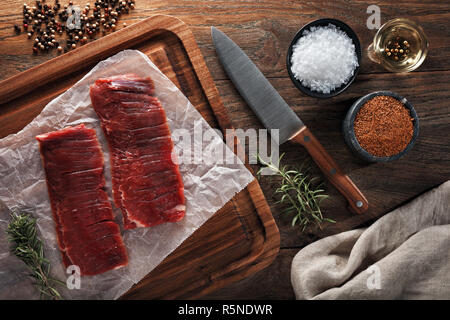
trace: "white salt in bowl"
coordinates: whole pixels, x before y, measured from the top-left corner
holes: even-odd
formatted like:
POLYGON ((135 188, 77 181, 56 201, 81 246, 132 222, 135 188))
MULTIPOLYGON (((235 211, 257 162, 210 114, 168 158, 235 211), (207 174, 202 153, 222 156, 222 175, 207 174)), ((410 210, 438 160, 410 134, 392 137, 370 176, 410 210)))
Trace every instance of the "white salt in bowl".
POLYGON ((326 18, 313 21, 307 24, 300 29, 292 40, 287 53, 286 64, 289 75, 292 81, 297 88, 304 93, 310 96, 318 98, 327 98, 335 96, 346 90, 355 79, 360 69, 362 55, 360 42, 355 32, 345 23, 339 20, 326 18), (358 62, 358 66, 354 69, 353 74, 346 82, 328 93, 324 93, 312 90, 308 87, 303 85, 302 82, 297 79, 292 70, 292 64, 291 60, 295 46, 300 38, 305 35, 305 31, 310 30, 311 27, 318 27, 320 26, 325 27, 330 25, 330 24, 335 26, 346 34, 352 41, 354 45, 356 55, 358 62))

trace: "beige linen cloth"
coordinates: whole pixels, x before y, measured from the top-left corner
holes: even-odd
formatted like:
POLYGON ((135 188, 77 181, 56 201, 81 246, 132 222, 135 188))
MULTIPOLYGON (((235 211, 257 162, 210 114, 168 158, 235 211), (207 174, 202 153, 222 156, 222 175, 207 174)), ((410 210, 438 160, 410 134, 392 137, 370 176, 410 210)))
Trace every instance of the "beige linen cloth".
POLYGON ((309 245, 297 253, 292 262, 291 281, 297 299, 450 299, 450 180, 438 187, 420 196, 411 202, 385 215, 368 228, 349 231, 325 238, 309 245))

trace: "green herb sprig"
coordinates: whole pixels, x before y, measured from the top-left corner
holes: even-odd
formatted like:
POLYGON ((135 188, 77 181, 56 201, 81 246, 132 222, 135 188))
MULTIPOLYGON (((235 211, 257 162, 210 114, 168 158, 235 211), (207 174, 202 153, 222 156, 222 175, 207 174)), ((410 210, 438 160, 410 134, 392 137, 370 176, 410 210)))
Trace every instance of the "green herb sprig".
POLYGON ((37 232, 36 219, 26 214, 22 214, 11 212, 11 220, 7 228, 8 239, 12 243, 11 252, 26 264, 31 273, 28 275, 34 279, 33 283, 39 290, 41 299, 59 300, 62 297, 54 286, 60 284, 64 285, 64 283, 50 276, 50 262, 44 256, 43 246, 42 242, 39 238, 37 232))
POLYGON ((281 212, 285 214, 293 214, 292 226, 299 225, 303 232, 309 224, 314 223, 321 228, 324 221, 335 223, 334 220, 324 217, 319 204, 325 199, 330 197, 324 193, 321 183, 317 183, 319 178, 309 174, 309 170, 304 163, 298 168, 293 168, 286 165, 281 166, 281 160, 285 154, 281 154, 276 166, 273 162, 265 162, 259 155, 257 156, 258 162, 264 166, 258 172, 258 176, 266 167, 282 178, 280 186, 274 192, 280 195, 280 199, 275 203, 280 203, 286 205, 286 209, 281 212))

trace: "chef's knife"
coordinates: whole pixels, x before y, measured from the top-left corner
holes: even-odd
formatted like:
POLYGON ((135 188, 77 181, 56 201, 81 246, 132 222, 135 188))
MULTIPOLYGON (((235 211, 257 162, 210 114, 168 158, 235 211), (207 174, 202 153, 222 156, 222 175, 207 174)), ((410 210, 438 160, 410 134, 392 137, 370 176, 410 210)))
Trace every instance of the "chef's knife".
POLYGON ((214 27, 211 28, 212 37, 219 59, 228 75, 243 98, 267 129, 279 129, 279 145, 289 140, 300 144, 304 146, 327 178, 348 200, 351 210, 357 213, 362 213, 368 209, 368 201, 347 175, 346 176, 319 142, 301 120, 287 104, 246 54, 228 37, 222 32, 214 27))

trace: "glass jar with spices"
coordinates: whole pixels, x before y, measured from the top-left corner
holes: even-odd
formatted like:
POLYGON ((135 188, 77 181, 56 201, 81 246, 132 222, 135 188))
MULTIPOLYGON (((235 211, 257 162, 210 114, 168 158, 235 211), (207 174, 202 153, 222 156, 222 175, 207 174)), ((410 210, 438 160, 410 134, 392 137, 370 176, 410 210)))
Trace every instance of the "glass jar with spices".
POLYGON ((425 33, 421 26, 411 20, 403 18, 399 18, 388 21, 380 28, 374 37, 373 42, 368 49, 368 55, 371 60, 381 65, 387 70, 393 72, 409 72, 415 70, 422 64, 426 57, 428 52, 428 41, 425 33))

